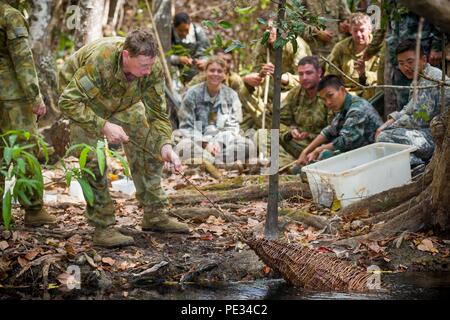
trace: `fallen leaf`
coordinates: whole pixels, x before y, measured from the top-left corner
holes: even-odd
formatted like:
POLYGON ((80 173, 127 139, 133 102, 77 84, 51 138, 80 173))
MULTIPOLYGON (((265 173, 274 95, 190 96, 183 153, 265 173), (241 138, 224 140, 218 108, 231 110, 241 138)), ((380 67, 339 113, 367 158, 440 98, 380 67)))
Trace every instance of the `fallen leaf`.
POLYGON ((65 252, 69 257, 72 257, 76 255, 76 251, 72 245, 68 244, 67 244, 64 246, 65 252))
POLYGON ((200 240, 209 241, 213 240, 214 238, 212 234, 210 233, 208 233, 200 236, 200 240))
POLYGON ((267 266, 264 266, 262 271, 263 271, 264 274, 269 274, 271 270, 271 268, 267 266))
POLYGON ((79 234, 75 234, 66 241, 76 244, 81 244, 82 242, 82 238, 79 234))
POLYGON ((29 261, 30 261, 34 260, 37 255, 42 252, 42 248, 38 247, 39 248, 36 248, 27 252, 24 257, 25 258, 29 261))
POLYGON ((8 248, 9 246, 8 242, 4 241, 0 241, 0 250, 2 250, 2 251, 8 248))
POLYGON ((321 253, 333 252, 334 251, 329 248, 322 246, 318 248, 317 247, 317 251, 321 253))
POLYGON ((418 250, 428 252, 434 253, 438 253, 439 252, 433 245, 432 241, 429 239, 423 239, 422 241, 417 247, 418 250))
POLYGON ((102 262, 111 266, 113 266, 115 262, 115 260, 109 257, 104 257, 106 258, 102 258, 101 262, 102 260, 102 262))
POLYGON ((254 227, 259 224, 259 221, 255 219, 249 218, 248 218, 247 222, 249 227, 254 227))
POLYGON ((29 261, 22 257, 18 257, 18 259, 17 259, 20 266, 23 268, 27 265, 28 265, 29 261))
POLYGON ((372 242, 367 245, 368 248, 376 253, 380 253, 381 252, 385 250, 381 247, 375 242, 372 242))

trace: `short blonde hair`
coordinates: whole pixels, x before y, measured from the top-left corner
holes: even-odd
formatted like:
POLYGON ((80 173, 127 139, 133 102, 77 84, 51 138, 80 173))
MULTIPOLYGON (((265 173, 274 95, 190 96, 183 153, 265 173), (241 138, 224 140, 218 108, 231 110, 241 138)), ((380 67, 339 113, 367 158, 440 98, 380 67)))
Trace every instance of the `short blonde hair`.
POLYGON ((351 26, 356 25, 360 25, 367 24, 367 23, 371 25, 371 21, 370 17, 366 14, 361 12, 356 12, 358 13, 354 13, 350 16, 349 21, 351 26))
POLYGON ((227 63, 223 59, 218 56, 213 56, 208 59, 205 68, 206 71, 210 65, 214 63, 216 63, 222 67, 222 68, 226 70, 227 68, 227 63))

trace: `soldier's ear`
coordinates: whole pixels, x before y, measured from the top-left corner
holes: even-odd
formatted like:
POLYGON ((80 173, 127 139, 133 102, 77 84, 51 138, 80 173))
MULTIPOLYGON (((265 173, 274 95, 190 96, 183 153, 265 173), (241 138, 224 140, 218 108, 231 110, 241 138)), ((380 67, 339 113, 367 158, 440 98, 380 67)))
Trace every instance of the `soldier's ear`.
POLYGON ((124 49, 122 52, 122 55, 123 59, 128 59, 130 57, 129 52, 129 51, 124 49))

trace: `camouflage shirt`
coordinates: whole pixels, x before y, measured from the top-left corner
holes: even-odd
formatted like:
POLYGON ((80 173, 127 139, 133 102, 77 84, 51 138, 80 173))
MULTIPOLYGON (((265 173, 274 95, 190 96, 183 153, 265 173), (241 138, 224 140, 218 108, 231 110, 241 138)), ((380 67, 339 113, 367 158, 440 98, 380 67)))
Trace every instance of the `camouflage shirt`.
POLYGON ((59 106, 63 114, 89 133, 101 136, 103 127, 108 119, 113 118, 122 123, 133 125, 147 120, 149 126, 155 126, 161 134, 161 145, 171 142, 172 129, 166 110, 166 104, 164 94, 164 76, 161 62, 157 59, 150 74, 144 77, 128 81, 122 69, 122 51, 125 38, 117 37, 108 37, 93 42, 84 46, 68 58, 60 73, 59 88, 62 93, 59 100, 59 106))
MULTIPOLYGON (((312 55, 311 50, 309 46, 302 38, 298 37, 297 40, 297 50, 295 53, 293 47, 290 42, 286 44, 283 48, 282 70, 282 74, 287 74, 289 79, 289 83, 283 86, 283 90, 288 90, 298 85, 298 80, 297 69, 298 63, 303 57, 312 55)), ((271 63, 275 65, 275 50, 272 45, 267 46, 260 43, 258 43, 255 49, 255 53, 254 58, 255 63, 252 72, 259 72, 263 68, 261 67, 267 63, 267 48, 269 48, 269 58, 271 63)), ((273 78, 271 78, 271 85, 273 88, 273 78)), ((273 90, 268 91, 272 92, 273 90)))
MULTIPOLYGON (((435 116, 440 114, 441 104, 441 96, 439 87, 429 89, 419 89, 417 93, 417 102, 414 102, 412 98, 412 90, 410 93, 410 99, 407 105, 405 105, 401 111, 397 111, 390 114, 389 118, 396 120, 390 127, 396 127, 414 129, 429 128, 430 122, 435 116)), ((442 71, 428 64, 426 64, 422 72, 426 77, 442 81, 442 71)), ((421 76, 418 82, 418 86, 427 86, 437 84, 435 82, 428 80, 421 76)), ((445 104, 447 108, 450 104, 450 88, 446 86, 445 93, 445 104)), ((446 82, 449 83, 449 79, 446 77, 446 82)))
POLYGON ((302 132, 304 131, 310 133, 309 138, 314 139, 327 124, 327 108, 325 107, 323 102, 318 95, 311 98, 307 96, 306 92, 307 91, 300 86, 291 89, 285 99, 283 100, 280 112, 280 123, 285 126, 281 126, 281 134, 287 133, 290 129, 297 128, 302 132))
POLYGON ((20 12, 2 1, 0 1, 0 101, 24 99, 36 106, 43 103, 39 87, 39 84, 32 53, 29 43, 28 25, 20 12))
POLYGON ((184 136, 190 137, 196 134, 211 138, 221 131, 231 131, 238 133, 240 128, 239 124, 242 119, 242 110, 241 103, 236 92, 225 85, 220 85, 220 90, 215 97, 211 97, 207 91, 206 82, 203 82, 188 89, 183 98, 182 104, 178 112, 178 116, 180 123, 179 127, 184 136))
POLYGON ((334 19, 338 19, 341 21, 329 21, 325 23, 326 29, 332 31, 334 36, 330 42, 326 43, 320 40, 317 36, 318 29, 314 27, 306 27, 304 32, 302 33, 302 37, 308 42, 314 54, 320 54, 326 56, 330 53, 334 45, 340 40, 339 23, 349 17, 351 13, 348 7, 346 0, 303 0, 302 2, 310 13, 315 16, 334 19))
MULTIPOLYGON (((377 74, 379 65, 380 57, 378 54, 372 57, 372 58, 365 62, 365 78, 360 78, 359 75, 354 66, 356 61, 362 59, 365 52, 365 49, 359 53, 356 53, 354 47, 352 37, 349 37, 336 44, 328 58, 331 62, 356 82, 362 85, 377 85, 377 74)), ((349 93, 360 96, 368 100, 375 93, 373 89, 364 91, 350 80, 344 77, 342 77, 345 86, 349 93)), ((335 68, 328 64, 327 63, 325 75, 332 74, 342 76, 335 68)))
POLYGON ((336 115, 331 124, 322 130, 321 134, 325 136, 327 140, 333 144, 334 149, 343 152, 349 151, 373 143, 376 130, 384 123, 378 113, 369 102, 362 98, 348 94, 346 94, 344 105, 342 108, 336 115))

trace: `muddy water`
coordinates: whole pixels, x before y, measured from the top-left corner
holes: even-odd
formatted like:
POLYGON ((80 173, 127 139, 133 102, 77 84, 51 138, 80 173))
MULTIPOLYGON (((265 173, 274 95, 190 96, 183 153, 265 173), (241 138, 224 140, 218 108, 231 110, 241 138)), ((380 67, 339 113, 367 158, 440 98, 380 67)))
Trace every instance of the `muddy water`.
POLYGON ((378 300, 391 299, 450 299, 450 273, 438 273, 410 272, 382 276, 382 284, 390 287, 389 291, 376 292, 364 294, 354 293, 320 292, 307 291, 294 288, 286 284, 285 280, 259 280, 252 282, 233 282, 221 285, 210 285, 162 286, 155 288, 141 288, 130 291, 129 299, 186 299, 203 300, 226 299, 238 300, 241 299, 269 299, 273 300, 280 299, 298 300, 319 299, 374 299, 378 300))

